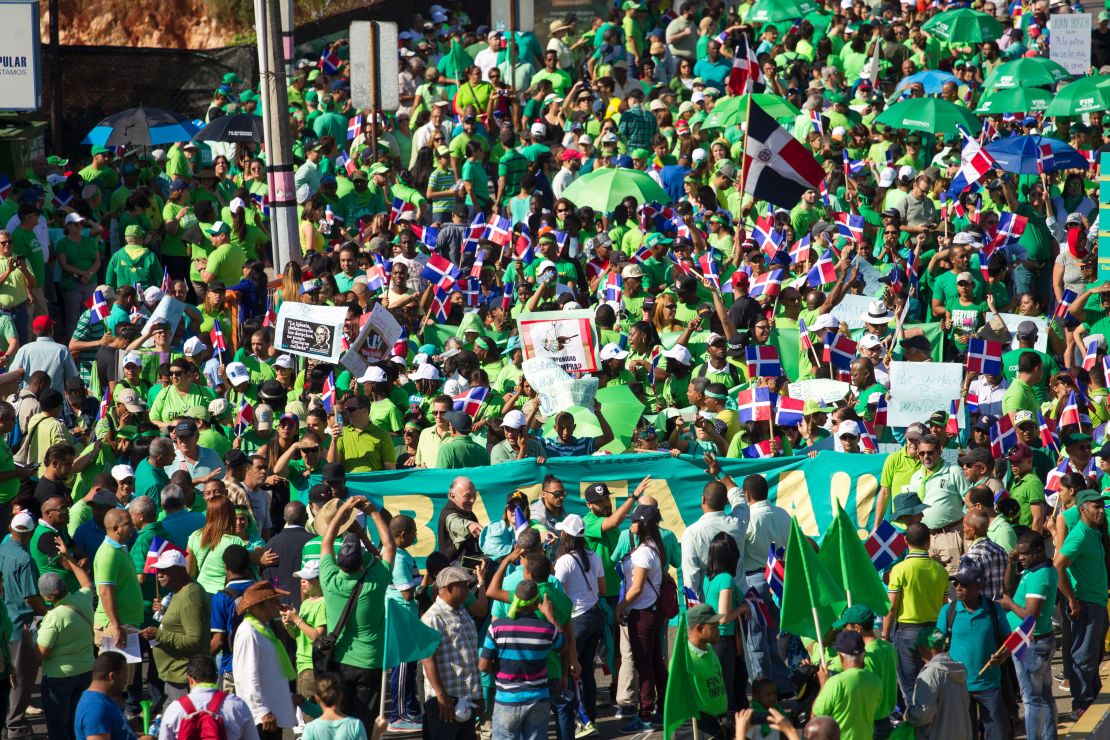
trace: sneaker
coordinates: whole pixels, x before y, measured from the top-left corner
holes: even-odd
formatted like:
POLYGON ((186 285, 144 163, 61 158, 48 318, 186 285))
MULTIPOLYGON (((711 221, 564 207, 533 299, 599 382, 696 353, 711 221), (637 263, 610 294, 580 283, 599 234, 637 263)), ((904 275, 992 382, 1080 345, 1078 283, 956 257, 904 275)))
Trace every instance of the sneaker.
POLYGON ((618 707, 614 716, 618 719, 626 719, 638 716, 638 708, 633 706, 623 705, 618 707))
POLYGON ((42 716, 44 712, 42 708, 34 706, 28 706, 25 712, 25 716, 35 717, 42 716))
POLYGON ((653 715, 650 726, 654 730, 660 731, 664 728, 663 717, 661 713, 657 713, 653 715))
POLYGON ((407 719, 403 718, 390 722, 387 729, 392 732, 412 732, 421 730, 422 725, 407 719))
POLYGON ((625 735, 634 734, 650 731, 650 726, 642 721, 638 715, 635 715, 630 718, 618 728, 618 732, 625 735))
POLYGON ((583 738, 599 734, 599 731, 594 722, 590 721, 583 724, 578 724, 575 734, 575 739, 583 738))

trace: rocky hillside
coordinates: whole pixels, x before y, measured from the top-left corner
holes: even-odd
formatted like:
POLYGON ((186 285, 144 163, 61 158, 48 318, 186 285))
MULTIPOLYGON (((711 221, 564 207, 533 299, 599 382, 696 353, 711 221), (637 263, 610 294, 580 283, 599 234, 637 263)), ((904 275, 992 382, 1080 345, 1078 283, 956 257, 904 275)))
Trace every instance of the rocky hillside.
MULTIPOLYGON (((199 49, 222 47, 241 39, 244 32, 250 32, 237 17, 239 11, 251 8, 251 0, 245 0, 245 8, 236 7, 243 1, 199 0, 60 0, 61 27, 60 31, 61 43, 68 45, 104 45, 199 49)), ((41 4, 41 22, 42 38, 47 40, 49 27, 49 4, 44 0, 41 4)))

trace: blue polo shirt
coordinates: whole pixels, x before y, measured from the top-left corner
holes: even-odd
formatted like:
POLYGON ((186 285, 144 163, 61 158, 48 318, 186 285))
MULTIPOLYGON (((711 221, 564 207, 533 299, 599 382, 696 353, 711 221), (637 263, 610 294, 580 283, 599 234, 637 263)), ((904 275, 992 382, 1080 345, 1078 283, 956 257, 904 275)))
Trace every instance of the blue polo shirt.
POLYGON ((77 706, 74 729, 77 737, 83 738, 95 735, 107 734, 111 740, 135 740, 136 736, 130 727, 119 705, 114 699, 99 691, 86 690, 81 696, 77 706))
POLYGON ((241 621, 236 614, 236 600, 254 581, 247 579, 241 579, 228 582, 227 586, 212 597, 210 609, 210 627, 213 632, 221 632, 227 635, 227 646, 221 653, 219 664, 220 673, 232 673, 232 658, 231 649, 234 639, 234 631, 241 621), (237 595, 233 597, 224 590, 233 592, 237 595))
MULTIPOLYGON (((978 610, 969 611, 963 602, 955 602, 956 614, 953 622, 949 654, 953 660, 961 663, 967 668, 968 676, 967 688, 970 692, 997 689, 1001 686, 1001 671, 999 667, 990 667, 979 676, 980 671, 1000 645, 996 640, 994 627, 987 607, 996 610, 999 634, 1002 640, 1011 632, 1005 611, 996 603, 981 597, 978 610)), ((938 615, 936 628, 947 635, 948 610, 954 605, 949 603, 943 606, 938 615)))

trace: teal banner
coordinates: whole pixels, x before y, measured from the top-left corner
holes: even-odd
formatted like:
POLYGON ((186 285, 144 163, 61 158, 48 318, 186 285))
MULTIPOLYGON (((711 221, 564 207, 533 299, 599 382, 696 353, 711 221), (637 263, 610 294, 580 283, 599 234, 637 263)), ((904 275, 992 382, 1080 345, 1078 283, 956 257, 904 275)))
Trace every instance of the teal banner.
MULTIPOLYGON (((549 459, 541 466, 531 459, 486 467, 454 470, 432 469, 408 469, 349 475, 346 483, 351 494, 366 496, 395 514, 407 514, 416 520, 418 531, 417 543, 408 549, 413 556, 422 559, 436 549, 436 526, 452 481, 461 475, 471 479, 479 492, 473 510, 483 525, 504 516, 506 498, 517 489, 525 491, 533 502, 538 498, 542 481, 548 473, 559 477, 568 490, 567 509, 580 515, 586 512, 583 493, 589 485, 603 481, 614 495, 614 506, 619 505, 644 477, 652 477, 647 492, 658 500, 665 527, 681 537, 687 525, 701 517, 701 493, 709 478, 701 458, 640 453, 632 454, 549 459)), ((758 474, 768 480, 771 500, 795 517, 806 535, 820 539, 832 522, 838 501, 861 531, 871 527, 880 474, 886 454, 853 454, 823 451, 815 457, 801 456, 760 460, 720 459, 722 467, 740 486, 747 475, 758 474)))

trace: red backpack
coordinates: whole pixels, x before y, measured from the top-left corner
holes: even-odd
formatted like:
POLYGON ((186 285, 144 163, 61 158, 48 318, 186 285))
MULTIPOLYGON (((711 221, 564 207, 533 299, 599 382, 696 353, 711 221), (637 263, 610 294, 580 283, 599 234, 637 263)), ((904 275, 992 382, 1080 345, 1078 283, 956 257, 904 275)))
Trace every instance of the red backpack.
POLYGON ((227 740, 227 734, 224 721, 219 711, 228 693, 221 691, 216 691, 207 706, 201 710, 197 710, 189 697, 185 696, 178 700, 186 714, 179 725, 177 733, 178 740, 227 740))

